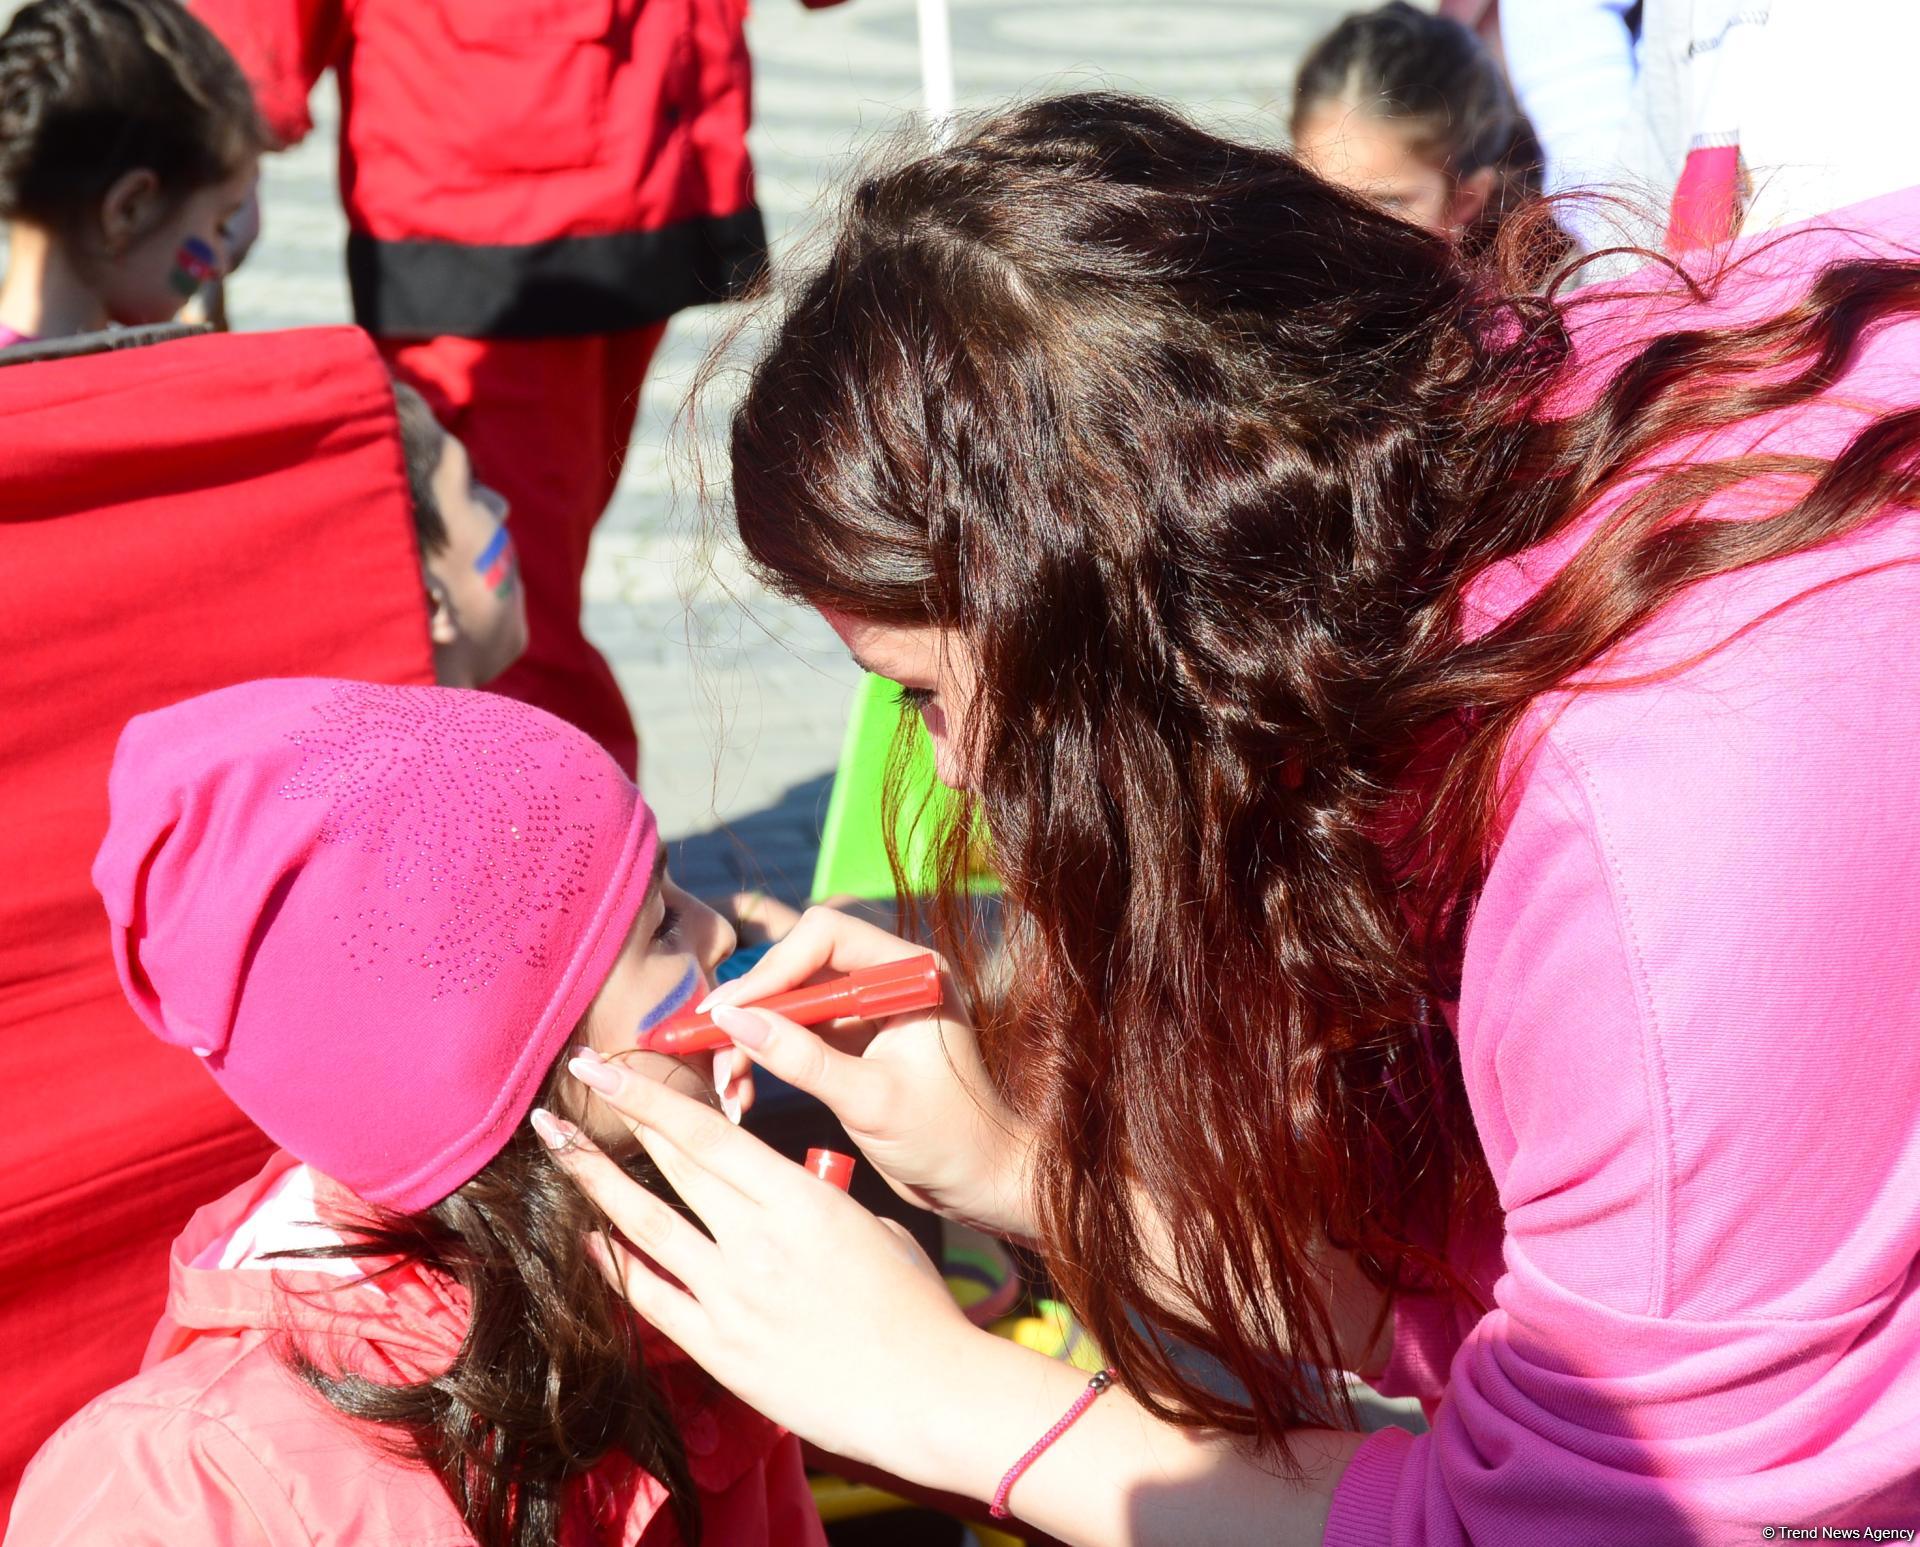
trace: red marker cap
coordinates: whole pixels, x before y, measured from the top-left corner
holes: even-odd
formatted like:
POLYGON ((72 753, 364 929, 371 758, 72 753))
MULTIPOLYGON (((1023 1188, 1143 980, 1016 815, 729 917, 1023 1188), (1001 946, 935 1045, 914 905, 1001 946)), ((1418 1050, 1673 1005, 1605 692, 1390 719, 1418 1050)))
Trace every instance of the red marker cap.
POLYGON ((844 1192, 849 1190, 855 1163, 854 1158, 846 1154, 822 1148, 811 1148, 806 1152, 805 1167, 810 1173, 844 1192))

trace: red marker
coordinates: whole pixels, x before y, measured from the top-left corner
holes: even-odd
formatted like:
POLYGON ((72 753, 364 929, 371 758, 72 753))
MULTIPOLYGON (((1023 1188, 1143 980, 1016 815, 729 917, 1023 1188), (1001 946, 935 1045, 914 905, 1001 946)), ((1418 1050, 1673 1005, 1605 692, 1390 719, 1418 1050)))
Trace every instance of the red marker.
MULTIPOLYGON (((859 970, 838 978, 775 995, 752 1006, 778 1014, 800 1025, 809 1026, 840 1018, 877 1018, 934 1007, 942 1001, 942 989, 937 961, 930 953, 859 970)), ((711 1016, 685 1011, 668 1018, 640 1039, 640 1048, 680 1056, 732 1046, 732 1039, 714 1025, 711 1016)))
POLYGON ((855 1162, 852 1156, 822 1148, 810 1148, 806 1153, 805 1168, 812 1174, 845 1192, 849 1190, 855 1162))

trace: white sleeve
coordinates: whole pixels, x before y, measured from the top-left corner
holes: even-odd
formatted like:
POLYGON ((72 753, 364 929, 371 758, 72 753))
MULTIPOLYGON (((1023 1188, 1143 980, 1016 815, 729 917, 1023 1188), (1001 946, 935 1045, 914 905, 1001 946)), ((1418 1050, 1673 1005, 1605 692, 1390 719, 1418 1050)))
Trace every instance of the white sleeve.
POLYGON ((1618 177, 1620 144, 1630 109, 1635 71, 1634 44, 1625 18, 1632 0, 1501 0, 1500 31, 1508 72, 1521 105, 1531 120, 1545 152, 1548 193, 1611 183, 1618 177))

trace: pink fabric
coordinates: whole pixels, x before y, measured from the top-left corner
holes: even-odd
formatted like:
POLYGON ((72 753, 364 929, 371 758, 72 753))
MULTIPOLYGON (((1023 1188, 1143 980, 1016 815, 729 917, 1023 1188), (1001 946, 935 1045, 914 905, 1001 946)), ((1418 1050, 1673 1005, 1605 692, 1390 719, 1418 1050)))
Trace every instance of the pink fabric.
MULTIPOLYGON (((1412 1301, 1397 1311, 1394 1371, 1430 1404, 1431 1433, 1370 1437, 1338 1488, 1325 1540, 1341 1547, 1633 1541, 1750 1545, 1766 1527, 1920 1527, 1920 924, 1920 513, 1898 509, 1838 544, 1695 587, 1633 639, 1608 674, 1678 667, 1649 685, 1538 703, 1515 741, 1501 840, 1469 932, 1458 1031, 1469 1095, 1506 1216, 1501 1258, 1483 1278, 1494 1309, 1472 1326, 1459 1308, 1412 1301)), ((1761 449, 1830 456, 1875 413, 1920 405, 1920 323, 1887 326, 1819 406, 1704 436, 1685 453, 1702 458, 1761 449)), ((1848 233, 1809 230, 1777 244, 1714 303, 1716 314, 1764 316, 1793 300, 1822 261, 1863 250, 1920 250, 1920 195, 1910 192, 1844 213, 1848 233)), ((1581 308, 1587 379, 1654 329, 1702 321, 1700 309, 1618 295, 1581 308)), ((1489 575, 1472 601, 1476 628, 1517 608, 1617 504, 1613 498, 1561 542, 1489 575)), ((1777 507, 1786 487, 1736 493, 1711 513, 1737 519, 1777 507)))
MULTIPOLYGON (((387 1453, 371 1429, 331 1412, 285 1370, 273 1345, 274 1328, 291 1327, 319 1351, 377 1380, 416 1380, 446 1365, 464 1334, 468 1306, 458 1286, 420 1272, 383 1280, 381 1290, 312 1271, 200 1268, 297 1162, 281 1151, 255 1179, 197 1213, 172 1250, 170 1301, 139 1375, 90 1403, 50 1439, 26 1470, 6 1540, 9 1547, 410 1547, 471 1542, 447 1491, 433 1474, 387 1453)), ((706 1547, 820 1547, 824 1537, 805 1480, 797 1442, 717 1388, 667 1344, 649 1348, 649 1365, 676 1416, 701 1504, 706 1547)), ((659 1482, 623 1457, 612 1456, 583 1476, 560 1533, 559 1547, 677 1547, 681 1540, 659 1482)))
POLYGON ((1740 150, 1737 143, 1693 148, 1687 155, 1670 204, 1666 246, 1673 254, 1717 246, 1730 238, 1738 227, 1740 211, 1740 150))
POLYGON ((133 719, 121 737, 109 781, 110 825, 92 872, 107 907, 122 985, 142 1020, 163 1040, 200 1054, 222 1089, 274 1140, 369 1200, 407 1211, 431 1205, 471 1178, 509 1139, 614 961, 649 888, 657 845, 653 815, 612 760, 583 734, 545 713, 488 693, 300 679, 244 683, 133 719))
POLYGON ((30 336, 23 333, 4 323, 0 323, 0 349, 4 349, 20 343, 30 341, 30 336))

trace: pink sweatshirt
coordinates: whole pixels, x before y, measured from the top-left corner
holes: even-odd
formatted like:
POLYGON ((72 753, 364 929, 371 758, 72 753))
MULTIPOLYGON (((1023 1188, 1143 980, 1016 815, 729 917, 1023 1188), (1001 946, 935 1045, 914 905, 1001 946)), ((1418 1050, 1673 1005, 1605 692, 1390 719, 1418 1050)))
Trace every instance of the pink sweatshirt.
MULTIPOLYGON (((1432 1432, 1370 1437, 1339 1485, 1325 1541, 1343 1547, 1592 1543, 1759 1544, 1767 1527, 1920 1528, 1920 579, 1920 512, 1896 510, 1836 545, 1695 587, 1628 643, 1622 667, 1675 665, 1722 640, 1719 652, 1653 685, 1538 703, 1514 746, 1500 842, 1469 932, 1457 1026, 1469 1097, 1505 1213, 1504 1240, 1463 1243, 1494 1308, 1478 1321, 1451 1303, 1403 1302, 1386 1390, 1427 1400, 1432 1432)), ((1920 322, 1882 329, 1853 370, 1813 409, 1703 437, 1688 454, 1719 457, 1759 449, 1832 455, 1871 413, 1920 404, 1920 322)), ((1866 248, 1920 252, 1920 190, 1832 216, 1855 233, 1803 232, 1767 254, 1713 306, 1718 313, 1764 316, 1793 301, 1821 262, 1866 248)), ((1592 391, 1607 359, 1702 312, 1613 298, 1581 320, 1577 397, 1592 391)), ((1489 575, 1473 599, 1476 628, 1504 615, 1546 580, 1617 500, 1608 500, 1565 539, 1489 575)), ((1713 512, 1738 519, 1779 504, 1748 489, 1713 512)))
MULTIPOLYGON (((278 1151, 260 1176, 197 1213, 174 1246, 168 1313, 156 1331, 141 1373, 93 1401, 51 1437, 26 1470, 6 1535, 7 1547, 424 1547, 449 1547, 473 1541, 439 1478, 380 1449, 370 1427, 337 1414, 284 1369, 269 1340, 291 1317, 308 1336, 327 1335, 339 1357, 376 1380, 413 1380, 451 1360, 467 1325, 464 1296, 457 1286, 415 1271, 373 1283, 343 1284, 343 1263, 296 1269, 225 1265, 276 1246, 317 1244, 311 1231, 290 1240, 277 1186, 298 1163, 278 1151), (314 1293, 305 1305, 275 1293, 273 1280, 314 1293)), ((655 1367, 674 1409, 701 1504, 707 1547, 822 1547, 824 1539, 795 1440, 712 1385, 685 1357, 672 1354, 655 1367)), ((586 1474, 561 1531, 559 1547, 678 1547, 682 1540, 659 1483, 625 1458, 614 1455, 586 1474)))

